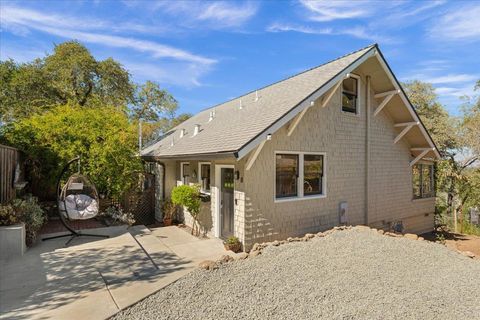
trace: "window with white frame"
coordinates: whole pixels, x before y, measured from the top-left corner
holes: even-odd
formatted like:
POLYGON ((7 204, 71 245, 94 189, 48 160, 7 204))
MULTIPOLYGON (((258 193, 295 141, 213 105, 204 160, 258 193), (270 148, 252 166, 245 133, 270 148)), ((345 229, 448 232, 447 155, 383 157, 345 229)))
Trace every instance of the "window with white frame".
POLYGON ((198 173, 199 171, 198 178, 201 192, 206 193, 210 193, 210 186, 211 164, 208 162, 199 162, 198 167, 199 165, 198 173))
POLYGON ((293 198, 306 198, 325 195, 324 155, 323 153, 293 152, 277 152, 275 155, 275 199, 279 200, 293 198))
POLYGON ((413 191, 413 196, 415 199, 424 198, 434 197, 435 193, 434 188, 434 166, 431 164, 416 164, 412 167, 413 191))
POLYGON ((180 166, 180 168, 181 180, 184 185, 188 185, 190 181, 190 163, 188 162, 182 162, 180 166))
POLYGON ((359 108, 359 89, 360 77, 356 75, 351 74, 348 78, 344 79, 342 83, 342 111, 350 113, 358 114, 359 108))

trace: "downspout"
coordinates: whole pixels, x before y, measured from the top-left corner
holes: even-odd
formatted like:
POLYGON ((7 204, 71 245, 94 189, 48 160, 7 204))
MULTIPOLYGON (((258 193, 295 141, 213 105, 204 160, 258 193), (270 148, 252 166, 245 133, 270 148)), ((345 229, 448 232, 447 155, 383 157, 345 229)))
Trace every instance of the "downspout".
POLYGON ((370 155, 370 115, 371 109, 370 102, 371 104, 370 91, 370 84, 371 78, 368 74, 366 77, 366 133, 365 140, 366 138, 365 145, 365 215, 364 219, 365 221, 365 225, 369 225, 369 204, 370 198, 369 200, 370 179, 369 175, 370 155))

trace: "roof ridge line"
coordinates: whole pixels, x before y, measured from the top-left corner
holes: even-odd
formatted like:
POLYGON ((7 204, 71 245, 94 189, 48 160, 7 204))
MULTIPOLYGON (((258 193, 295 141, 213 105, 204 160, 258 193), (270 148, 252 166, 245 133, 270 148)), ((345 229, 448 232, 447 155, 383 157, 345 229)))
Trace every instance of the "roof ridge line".
POLYGON ((197 114, 204 111, 217 107, 220 105, 227 103, 246 96, 255 92, 255 91, 259 91, 282 82, 290 79, 305 73, 321 67, 341 59, 372 47, 378 47, 378 43, 374 43, 367 46, 346 54, 321 64, 310 68, 295 74, 269 84, 264 86, 250 91, 237 97, 218 103, 214 105, 201 110, 196 113, 197 114))

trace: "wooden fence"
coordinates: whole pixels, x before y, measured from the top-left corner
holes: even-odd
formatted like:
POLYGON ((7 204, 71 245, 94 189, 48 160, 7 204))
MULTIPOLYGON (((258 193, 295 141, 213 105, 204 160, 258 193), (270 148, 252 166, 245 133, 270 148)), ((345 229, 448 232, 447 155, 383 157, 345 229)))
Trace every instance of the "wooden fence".
POLYGON ((15 175, 16 169, 19 164, 20 160, 20 153, 17 149, 4 145, 0 145, 0 203, 2 204, 7 202, 11 200, 15 197, 16 193, 15 184, 15 175))

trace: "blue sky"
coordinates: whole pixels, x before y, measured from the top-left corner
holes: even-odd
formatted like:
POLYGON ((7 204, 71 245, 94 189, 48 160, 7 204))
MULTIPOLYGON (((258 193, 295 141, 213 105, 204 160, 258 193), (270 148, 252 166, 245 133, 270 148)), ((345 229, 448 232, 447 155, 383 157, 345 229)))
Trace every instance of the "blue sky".
POLYGON ((182 112, 195 112, 209 106, 237 96, 373 43, 377 42, 396 75, 401 81, 416 79, 433 83, 442 102, 451 114, 459 114, 460 96, 472 95, 475 81, 480 78, 480 2, 476 1, 314 1, 288 1, 212 2, 174 1, 1 1, 0 56, 2 60, 9 58, 24 62, 51 52, 53 44, 74 38, 85 44, 98 59, 112 57, 122 63, 130 72, 136 82, 151 80, 158 82, 179 100, 182 112))

